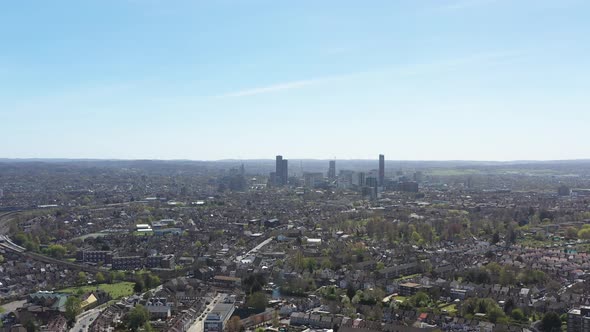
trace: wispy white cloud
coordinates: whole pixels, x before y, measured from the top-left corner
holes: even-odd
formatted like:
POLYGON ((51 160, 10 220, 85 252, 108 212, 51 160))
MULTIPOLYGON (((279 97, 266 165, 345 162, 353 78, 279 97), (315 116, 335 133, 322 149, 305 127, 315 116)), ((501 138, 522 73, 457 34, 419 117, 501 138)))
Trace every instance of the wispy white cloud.
POLYGON ((373 75, 377 73, 388 73, 394 76, 412 76, 443 72, 466 66, 485 66, 500 63, 514 59, 525 54, 521 51, 515 50, 510 50, 506 51, 491 51, 471 54, 464 56, 452 58, 436 60, 431 62, 410 64, 399 66, 383 67, 376 69, 345 74, 321 77, 302 80, 282 82, 266 86, 245 89, 214 96, 217 98, 230 98, 245 97, 272 93, 289 90, 299 89, 330 82, 335 82, 366 75, 373 75))
POLYGON ((220 95, 219 97, 242 97, 263 94, 271 93, 280 91, 287 90, 297 89, 309 86, 324 81, 331 79, 329 76, 325 78, 320 78, 279 83, 267 86, 247 89, 241 90, 220 95))

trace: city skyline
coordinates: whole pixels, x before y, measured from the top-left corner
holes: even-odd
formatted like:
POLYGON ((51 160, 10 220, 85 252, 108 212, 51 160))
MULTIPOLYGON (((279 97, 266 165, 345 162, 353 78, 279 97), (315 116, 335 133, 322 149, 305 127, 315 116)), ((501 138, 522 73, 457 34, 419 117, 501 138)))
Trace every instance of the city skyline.
POLYGON ((590 117, 588 45, 587 40, 589 3, 577 0, 550 1, 460 0, 430 1, 374 1, 371 6, 350 1, 280 3, 268 1, 237 2, 228 0, 211 2, 171 1, 63 1, 57 2, 14 2, 0 5, 0 36, 6 46, 0 58, 0 129, 5 143, 0 145, 0 158, 190 159, 203 160, 272 158, 278 151, 295 159, 371 159, 380 152, 400 160, 474 160, 485 161, 590 159, 585 136, 590 117))

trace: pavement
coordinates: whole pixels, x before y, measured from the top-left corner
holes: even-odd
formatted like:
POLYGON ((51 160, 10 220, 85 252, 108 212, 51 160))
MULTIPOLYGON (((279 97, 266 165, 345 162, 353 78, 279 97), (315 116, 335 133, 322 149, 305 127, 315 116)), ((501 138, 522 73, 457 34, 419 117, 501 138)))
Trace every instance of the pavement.
POLYGON ((268 244, 273 241, 274 237, 269 237, 271 238, 268 238, 249 251, 245 254, 243 255, 237 256, 235 260, 236 262, 240 262, 243 258, 247 257, 252 254, 257 252, 261 249, 268 244))
POLYGON ((10 312, 15 311, 19 308, 23 306, 26 302, 26 300, 20 300, 18 301, 14 301, 3 305, 0 307, 4 308, 4 309, 6 313, 10 312))
POLYGON ((97 318, 101 311, 101 309, 99 309, 95 308, 82 313, 78 316, 77 317, 75 325, 70 330, 70 332, 87 332, 89 327, 93 320, 97 318))
MULTIPOLYGON (((204 312, 204 317, 200 320, 197 318, 195 322, 190 327, 187 331, 188 332, 203 332, 204 328, 204 322, 207 315, 214 307, 220 300, 220 294, 217 294, 215 298, 211 301, 209 305, 206 306, 204 312)), ((201 315, 198 316, 201 317, 201 315)))

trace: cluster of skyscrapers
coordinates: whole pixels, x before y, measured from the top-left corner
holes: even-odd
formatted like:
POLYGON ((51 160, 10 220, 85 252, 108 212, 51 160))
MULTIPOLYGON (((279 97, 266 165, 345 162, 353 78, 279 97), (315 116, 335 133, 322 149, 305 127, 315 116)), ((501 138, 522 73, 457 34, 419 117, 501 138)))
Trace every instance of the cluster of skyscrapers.
POLYGON ((422 172, 415 172, 413 181, 404 175, 400 169, 395 177, 389 178, 385 178, 385 156, 380 153, 378 161, 378 168, 366 171, 341 170, 337 173, 335 160, 330 160, 328 167, 327 174, 323 172, 302 172, 302 178, 297 178, 289 179, 288 174, 288 161, 280 155, 276 156, 276 160, 275 171, 270 173, 270 178, 268 184, 275 187, 281 187, 290 184, 294 186, 303 186, 309 188, 321 188, 326 189, 336 187, 342 189, 349 189, 356 190, 364 196, 372 198, 378 198, 381 192, 386 190, 410 192, 418 192, 418 184, 421 180, 422 176, 422 172))

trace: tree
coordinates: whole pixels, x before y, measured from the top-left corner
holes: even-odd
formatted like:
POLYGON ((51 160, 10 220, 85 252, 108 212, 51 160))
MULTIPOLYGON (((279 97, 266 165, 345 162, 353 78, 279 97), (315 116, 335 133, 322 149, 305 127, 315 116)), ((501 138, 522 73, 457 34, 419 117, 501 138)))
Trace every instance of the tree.
POLYGON ((135 293, 141 293, 143 290, 144 289, 144 285, 143 280, 140 279, 135 282, 133 289, 135 293))
POLYGON ((513 299, 512 298, 508 298, 505 303, 504 306, 504 312, 508 314, 511 314, 513 310, 514 308, 515 310, 515 304, 513 299))
POLYGON ((127 314, 124 320, 126 324, 132 331, 136 331, 147 323, 149 322, 149 313, 146 308, 142 305, 138 304, 127 314))
POLYGON ((242 286, 247 295, 257 292, 261 291, 266 283, 266 279, 263 274, 259 273, 253 273, 255 274, 250 274, 243 278, 242 282, 242 286))
POLYGON ((427 293, 420 291, 414 295, 409 299, 408 299, 410 304, 414 307, 419 308, 428 306, 431 300, 427 293))
POLYGON ((148 321, 144 323, 143 328, 143 332, 155 332, 154 328, 151 325, 149 321, 148 321))
POLYGON ((4 262, 4 258, 1 254, 0 257, 0 264, 4 262))
POLYGON ((248 307, 252 307, 258 311, 264 311, 268 305, 268 301, 265 293, 261 292, 256 292, 247 297, 247 301, 246 303, 248 307))
POLYGON ((512 318, 517 321, 521 321, 525 320, 525 316, 522 310, 518 308, 512 310, 511 315, 512 318))
POLYGON ((161 283, 161 281, 159 277, 150 273, 143 273, 139 279, 143 281, 144 288, 146 289, 150 289, 157 286, 161 283))
POLYGON ((413 231, 411 235, 412 239, 413 242, 415 243, 419 243, 422 239, 421 235, 418 232, 414 231, 413 231))
POLYGON ((100 283, 104 283, 106 279, 105 278, 104 274, 101 272, 97 272, 95 276, 96 282, 100 284, 100 283))
POLYGON ((242 327, 242 324, 239 316, 235 316, 231 317, 227 324, 227 331, 230 332, 237 332, 241 331, 242 327))
POLYGON ((60 259, 63 258, 67 251, 66 247, 63 246, 58 244, 52 244, 47 248, 46 252, 52 257, 60 259))
POLYGON ((584 228, 580 230, 579 230, 577 234, 578 238, 583 239, 590 239, 590 229, 588 228, 584 228))
POLYGON ((313 258, 307 258, 305 259, 306 263, 306 267, 309 271, 311 274, 315 270, 316 264, 316 260, 313 258))
POLYGON ((78 274, 78 279, 77 277, 78 284, 86 284, 87 282, 87 277, 85 272, 81 271, 78 274))
POLYGON ((515 283, 516 279, 516 278, 513 272, 505 267, 503 267, 500 272, 499 280, 500 284, 505 285, 511 285, 515 283))
POLYGON ((69 323, 71 323, 75 322, 77 316, 81 313, 80 300, 77 296, 69 296, 66 301, 65 306, 65 316, 69 323))
POLYGON ((493 234, 491 243, 493 244, 497 244, 500 240, 500 236, 498 232, 497 231, 493 234))
POLYGON ((572 227, 568 227, 565 232, 565 237, 569 239, 576 239, 578 234, 578 232, 576 228, 572 227))
POLYGON ((541 330, 545 332, 557 332, 561 331, 561 325, 562 323, 560 318, 558 314, 554 312, 547 312, 543 317, 541 321, 541 330))
MULTIPOLYGON (((322 260, 321 267, 323 269, 332 269, 333 267, 332 261, 328 258, 327 257, 322 260)), ((275 264, 276 266, 276 261, 275 264)))
POLYGON ((487 312, 488 320, 489 318, 490 322, 494 323, 498 322, 499 319, 505 316, 503 310, 498 307, 492 307, 494 308, 489 308, 487 312))
POLYGON ((27 332, 34 332, 38 331, 37 325, 35 323, 32 319, 29 319, 25 321, 24 324, 23 324, 27 332))
POLYGON ((515 228, 515 225, 512 223, 508 225, 506 233, 506 245, 508 246, 515 243, 516 241, 517 236, 515 228))
POLYGON ((350 300, 355 296, 356 292, 352 284, 351 284, 347 286, 346 294, 347 296, 350 300))

